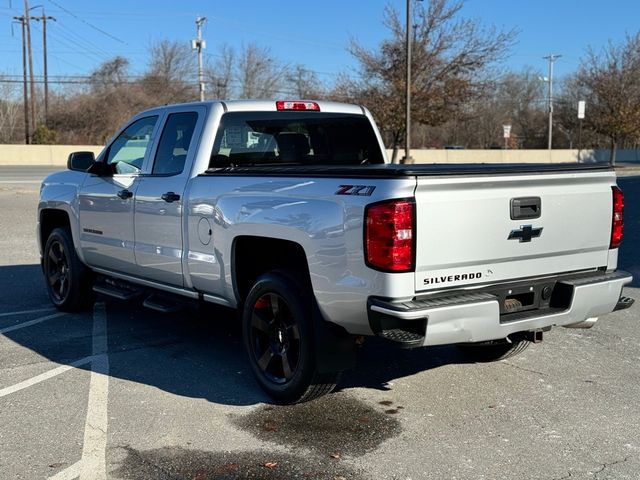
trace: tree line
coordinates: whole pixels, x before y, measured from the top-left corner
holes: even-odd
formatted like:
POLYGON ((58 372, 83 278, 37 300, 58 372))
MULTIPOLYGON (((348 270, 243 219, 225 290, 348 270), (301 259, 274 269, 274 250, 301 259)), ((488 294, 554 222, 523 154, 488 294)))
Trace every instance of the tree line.
MULTIPOLYGON (((540 72, 530 67, 519 71, 504 71, 501 66, 513 48, 518 32, 501 30, 462 17, 463 0, 431 0, 414 3, 411 31, 412 51, 412 148, 504 148, 503 125, 511 125, 511 136, 506 143, 506 148, 546 148, 548 109, 547 87, 540 72)), ((252 43, 238 48, 223 44, 209 59, 205 72, 207 98, 287 98, 326 99, 359 103, 369 107, 379 126, 386 145, 396 151, 403 146, 405 129, 405 25, 398 11, 388 6, 383 15, 388 35, 377 48, 365 48, 354 39, 347 47, 357 62, 358 71, 353 74, 342 74, 333 82, 322 81, 317 74, 302 64, 286 64, 265 47, 252 43)), ((105 62, 88 75, 51 91, 48 119, 40 118, 32 137, 33 143, 101 144, 129 117, 140 110, 161 104, 193 101, 198 98, 196 63, 189 46, 165 39, 151 46, 145 71, 140 75, 132 75, 129 59, 117 56, 105 62)), ((640 35, 627 35, 623 42, 587 48, 578 69, 572 74, 560 80, 554 99, 553 148, 636 148, 640 140, 640 35), (576 117, 579 100, 586 101, 586 115, 583 122, 576 117)), ((24 142, 22 102, 19 97, 20 84, 0 75, 0 143, 24 142)))

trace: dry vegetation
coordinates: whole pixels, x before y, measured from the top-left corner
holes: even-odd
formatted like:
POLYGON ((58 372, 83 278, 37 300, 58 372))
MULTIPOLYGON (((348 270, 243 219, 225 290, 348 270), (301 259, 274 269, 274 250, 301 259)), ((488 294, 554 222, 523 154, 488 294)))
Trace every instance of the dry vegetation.
MULTIPOLYGON (((499 70, 500 63, 507 57, 517 35, 516 31, 499 31, 461 17, 462 0, 432 0, 428 2, 415 2, 413 25, 412 98, 412 148, 454 145, 469 148, 499 148, 503 145, 502 124, 513 125, 509 148, 545 148, 547 139, 547 117, 546 84, 540 80, 541 73, 530 68, 516 73, 499 70)), ((235 48, 226 44, 219 48, 205 72, 207 98, 323 98, 362 103, 371 110, 379 125, 388 148, 400 148, 404 137, 405 25, 398 12, 389 7, 385 11, 385 25, 390 35, 375 49, 367 49, 354 40, 348 47, 360 67, 356 75, 343 75, 330 85, 320 81, 317 74, 303 65, 292 65, 281 62, 269 49, 253 44, 235 48)), ((39 143, 101 144, 133 113, 154 105, 197 100, 195 56, 186 45, 163 40, 150 48, 148 65, 142 75, 132 76, 128 59, 116 57, 104 63, 81 81, 63 89, 54 85, 47 125, 40 125, 32 138, 39 143)), ((582 99, 588 103, 581 138, 581 147, 636 147, 640 138, 640 34, 626 38, 622 44, 609 44, 601 49, 589 48, 576 73, 560 80, 554 100, 554 148, 578 148, 577 102, 582 99)), ((0 143, 24 142, 21 84, 7 83, 0 75, 0 143)))

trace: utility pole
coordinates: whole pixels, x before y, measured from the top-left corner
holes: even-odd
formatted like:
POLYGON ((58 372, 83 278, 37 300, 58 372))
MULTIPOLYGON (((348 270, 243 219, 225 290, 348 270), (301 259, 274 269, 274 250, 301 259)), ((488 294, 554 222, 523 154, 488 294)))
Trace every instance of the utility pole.
POLYGON ((48 73, 47 50, 47 29, 46 31, 47 20, 51 20, 56 21, 54 17, 50 16, 46 16, 43 7, 42 12, 42 16, 38 17, 31 17, 32 20, 41 21, 43 22, 43 52, 44 74, 44 121, 45 125, 48 125, 48 112, 49 108, 48 99, 48 73))
POLYGON ((552 148, 552 139, 553 117, 553 65, 555 61, 563 55, 557 54, 550 54, 542 58, 548 60, 549 64, 548 91, 548 106, 549 110, 548 131, 548 149, 551 150, 552 148))
POLYGON ((26 25, 26 38, 27 42, 28 58, 30 82, 30 100, 31 122, 32 125, 35 129, 36 123, 36 116, 35 93, 35 87, 33 66, 32 49, 31 41, 30 22, 28 0, 24 0, 24 6, 25 10, 24 17, 24 21, 26 25))
POLYGON ((410 114, 411 108, 410 104, 411 100, 411 31, 411 4, 412 0, 407 0, 406 3, 406 79, 406 92, 405 133, 405 155, 401 163, 411 163, 410 148, 410 133, 411 123, 410 114))
POLYGON ((198 73, 199 91, 199 95, 200 101, 204 101, 205 97, 204 96, 205 90, 203 68, 203 64, 202 51, 206 46, 206 42, 202 38, 202 26, 206 21, 206 17, 196 17, 197 34, 197 38, 192 41, 192 49, 197 50, 198 56, 198 73))
POLYGON ((30 127, 29 116, 28 99, 27 76, 27 67, 26 36, 26 25, 25 16, 15 17, 13 18, 21 23, 22 37, 22 48, 23 70, 23 94, 24 116, 25 138, 25 144, 30 144, 30 127))

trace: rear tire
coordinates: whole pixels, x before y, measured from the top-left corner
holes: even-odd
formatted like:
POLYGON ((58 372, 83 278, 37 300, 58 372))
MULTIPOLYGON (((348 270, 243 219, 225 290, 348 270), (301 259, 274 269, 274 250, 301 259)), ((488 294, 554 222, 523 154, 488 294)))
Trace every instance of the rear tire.
POLYGON ((76 311, 84 309, 91 305, 94 297, 92 290, 93 283, 92 272, 81 262, 76 253, 69 228, 60 227, 53 230, 47 240, 43 254, 43 268, 48 295, 55 307, 63 311, 76 311))
POLYGON ((326 373, 320 374, 317 369, 313 326, 314 302, 304 281, 292 271, 271 271, 260 276, 253 285, 245 301, 242 316, 244 342, 253 374, 263 390, 279 403, 291 404, 308 401, 328 393, 334 389, 340 377, 340 372, 326 373))
POLYGON ((484 363, 497 361, 512 357, 521 353, 529 346, 531 342, 524 340, 514 340, 511 342, 504 340, 498 340, 494 341, 482 342, 477 343, 461 344, 456 345, 459 350, 467 357, 475 362, 484 363))

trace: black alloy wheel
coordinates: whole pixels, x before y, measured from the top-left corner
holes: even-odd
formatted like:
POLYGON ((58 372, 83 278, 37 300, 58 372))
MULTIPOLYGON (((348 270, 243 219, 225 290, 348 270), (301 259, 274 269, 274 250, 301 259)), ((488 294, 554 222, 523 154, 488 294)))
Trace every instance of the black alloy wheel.
POLYGON ((53 230, 50 234, 44 247, 42 263, 48 295, 53 304, 59 309, 65 311, 77 311, 85 308, 93 302, 94 297, 92 289, 93 285, 93 276, 91 271, 81 262, 76 253, 73 242, 71 233, 68 228, 62 227, 53 230))
POLYGON ((258 298, 254 303, 251 319, 251 341, 253 349, 252 355, 257 359, 258 366, 266 377, 277 384, 282 384, 292 379, 300 361, 301 346, 299 329, 295 319, 285 299, 277 293, 266 293, 258 298))
POLYGON ((244 342, 253 374, 262 389, 279 403, 289 404, 307 401, 331 392, 340 378, 341 371, 319 373, 317 366, 314 333, 314 321, 321 321, 312 293, 309 280, 295 270, 276 270, 259 275, 245 299, 242 316, 244 342))
POLYGON ((45 269, 47 273, 47 278, 51 295, 55 303, 63 303, 69 293, 69 261, 63 245, 59 240, 53 240, 49 246, 48 253, 44 261, 46 262, 45 269))

